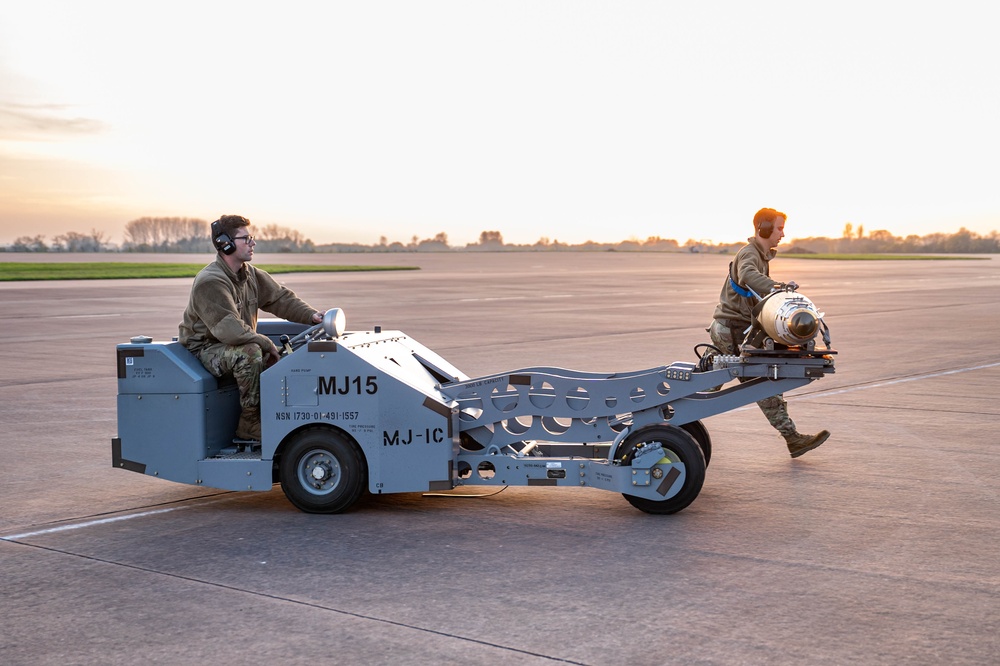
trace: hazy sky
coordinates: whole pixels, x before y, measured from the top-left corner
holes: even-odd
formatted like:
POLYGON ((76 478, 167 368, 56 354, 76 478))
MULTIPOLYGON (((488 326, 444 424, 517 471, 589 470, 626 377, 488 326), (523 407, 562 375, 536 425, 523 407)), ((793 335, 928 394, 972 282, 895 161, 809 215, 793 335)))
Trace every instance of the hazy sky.
POLYGON ((225 213, 245 214, 255 223, 289 225, 317 242, 426 239, 444 230, 453 246, 476 240, 482 230, 499 230, 507 242, 645 239, 650 236, 737 241, 749 236, 753 212, 765 205, 788 212, 788 236, 839 235, 847 222, 898 234, 1000 230, 1000 45, 989 2, 882 2, 498 1, 152 2, 0 0, 0 244, 23 235, 102 231, 118 242, 126 222, 144 215, 212 218, 225 213))

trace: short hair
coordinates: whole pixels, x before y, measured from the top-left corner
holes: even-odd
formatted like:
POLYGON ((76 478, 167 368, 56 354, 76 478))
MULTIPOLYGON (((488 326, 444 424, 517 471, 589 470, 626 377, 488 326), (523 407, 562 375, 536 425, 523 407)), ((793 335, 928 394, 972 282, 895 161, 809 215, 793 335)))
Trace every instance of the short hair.
POLYGON ((249 219, 239 215, 221 215, 217 222, 223 232, 227 234, 231 238, 235 238, 239 229, 244 228, 250 225, 249 219))
POLYGON ((753 219, 753 225, 756 233, 759 232, 762 223, 770 222, 772 226, 777 222, 779 218, 782 220, 787 220, 787 215, 772 208, 761 208, 755 215, 753 219))

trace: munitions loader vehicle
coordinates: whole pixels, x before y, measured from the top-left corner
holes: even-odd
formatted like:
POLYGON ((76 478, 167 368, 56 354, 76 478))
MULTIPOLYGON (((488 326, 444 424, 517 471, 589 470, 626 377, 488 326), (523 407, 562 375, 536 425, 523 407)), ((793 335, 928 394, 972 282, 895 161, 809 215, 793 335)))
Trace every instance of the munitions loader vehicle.
POLYGON ((700 493, 712 452, 712 441, 702 419, 803 386, 835 371, 823 317, 804 296, 786 291, 776 295, 765 324, 756 321, 739 355, 706 352, 694 363, 681 362, 632 372, 610 373, 587 372, 536 366, 471 379, 430 349, 398 330, 345 331, 345 316, 339 308, 327 312, 322 323, 310 328, 280 320, 260 320, 258 328, 283 350, 280 360, 261 374, 262 441, 234 445, 233 435, 240 411, 238 389, 232 380, 214 378, 180 343, 139 336, 117 345, 118 435, 111 441, 114 467, 182 483, 232 490, 268 491, 278 482, 291 503, 305 512, 336 513, 348 509, 364 493, 447 492, 467 486, 581 486, 616 492, 641 511, 665 515, 685 509, 700 493), (821 324, 828 349, 817 350, 814 340, 821 324))

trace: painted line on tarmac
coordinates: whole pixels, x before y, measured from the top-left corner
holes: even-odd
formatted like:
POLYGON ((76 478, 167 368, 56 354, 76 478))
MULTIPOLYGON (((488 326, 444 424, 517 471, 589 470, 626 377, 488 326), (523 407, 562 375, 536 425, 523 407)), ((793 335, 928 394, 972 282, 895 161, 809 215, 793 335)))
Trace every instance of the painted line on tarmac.
POLYGON ((996 367, 1000 366, 1000 362, 929 373, 880 382, 875 384, 851 387, 840 389, 832 389, 828 391, 820 391, 796 398, 799 400, 809 399, 815 397, 824 397, 868 389, 879 388, 908 382, 928 379, 996 367))
MULTIPOLYGON (((827 398, 833 395, 840 395, 857 391, 864 391, 869 389, 878 388, 939 377, 944 377, 948 375, 956 375, 963 372, 971 372, 975 370, 983 370, 1000 366, 1000 362, 995 363, 987 363, 983 365, 974 365, 967 368, 956 368, 952 370, 942 370, 938 372, 929 372, 923 375, 915 375, 911 377, 903 377, 873 384, 868 384, 839 389, 821 390, 803 395, 794 395, 785 399, 791 402, 800 402, 804 400, 815 400, 819 398, 827 398)), ((732 412, 739 412, 756 408, 756 403, 749 405, 745 405, 728 411, 732 412)))
POLYGON ((142 517, 170 512, 188 507, 173 507, 120 516, 71 524, 35 531, 11 535, 0 536, 0 540, 14 541, 26 538, 72 530, 138 518, 142 517))
MULTIPOLYGON (((527 300, 529 296, 508 296, 506 297, 472 297, 460 299, 460 302, 482 302, 505 301, 514 301, 527 300)), ((573 298, 573 294, 550 294, 541 296, 542 299, 550 299, 573 298)))
POLYGON ((121 317, 121 313, 108 313, 106 314, 90 314, 68 315, 52 315, 47 318, 61 318, 65 319, 72 318, 104 318, 121 317))
MULTIPOLYGON (((792 396, 787 400, 796 402, 821 398, 864 390, 885 387, 908 382, 928 379, 955 374, 991 368, 1000 366, 1000 362, 929 373, 880 382, 873 384, 850 387, 840 389, 822 390, 803 395, 792 396)), ((746 405, 730 411, 736 412, 755 408, 755 405, 746 405)))

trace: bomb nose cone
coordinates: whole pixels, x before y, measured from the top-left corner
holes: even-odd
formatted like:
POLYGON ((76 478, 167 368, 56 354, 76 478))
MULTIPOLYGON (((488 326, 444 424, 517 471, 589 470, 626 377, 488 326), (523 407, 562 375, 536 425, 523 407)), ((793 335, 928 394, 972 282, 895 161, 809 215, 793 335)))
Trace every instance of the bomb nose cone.
POLYGON ((818 320, 814 313, 806 310, 801 310, 794 313, 788 322, 788 331, 797 338, 803 340, 810 340, 816 335, 819 325, 818 320))

